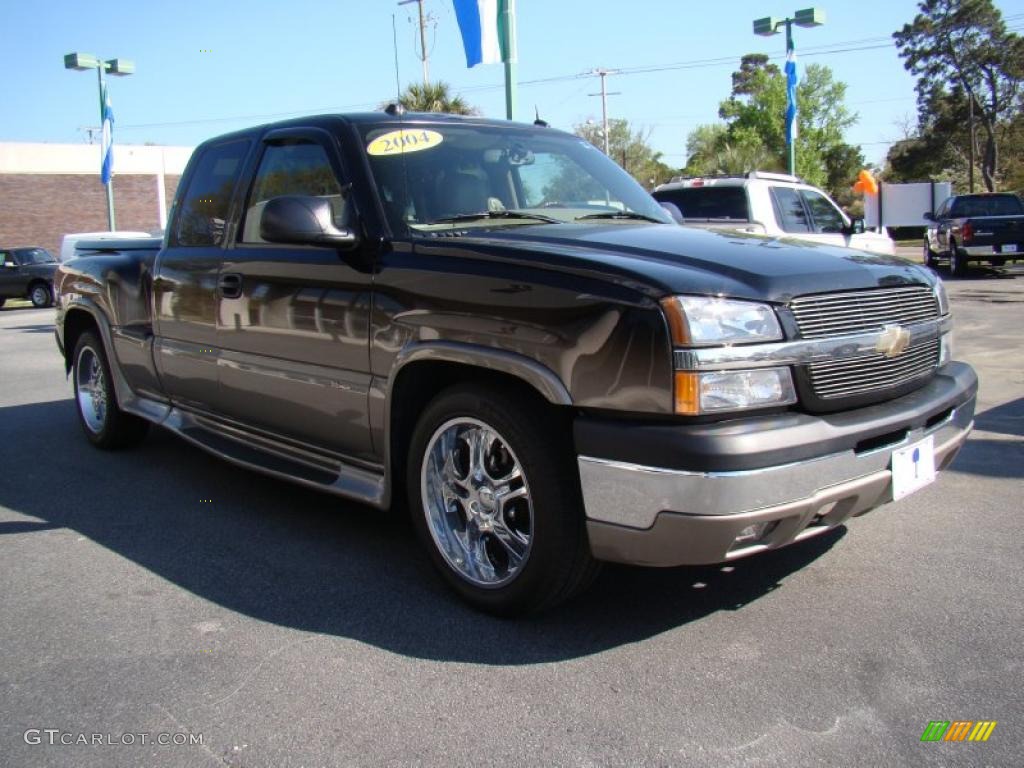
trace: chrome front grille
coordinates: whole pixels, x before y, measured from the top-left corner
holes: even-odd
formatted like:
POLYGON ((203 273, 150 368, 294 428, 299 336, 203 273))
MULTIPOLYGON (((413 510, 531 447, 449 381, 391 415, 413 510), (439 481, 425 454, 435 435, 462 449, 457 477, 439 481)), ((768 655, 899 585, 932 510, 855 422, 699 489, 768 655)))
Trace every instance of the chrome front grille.
POLYGON ((815 363, 808 366, 810 381, 816 395, 823 400, 828 400, 859 395, 899 386, 929 375, 937 367, 940 351, 940 340, 935 339, 912 347, 897 357, 889 358, 881 354, 874 354, 838 361, 815 363))
MULTIPOLYGON (((938 303, 932 290, 926 286, 903 287, 808 296, 795 299, 789 305, 803 339, 814 339, 877 331, 881 333, 887 326, 898 325, 903 327, 940 317, 938 303)), ((806 366, 808 380, 814 396, 823 401, 832 401, 890 390, 929 376, 939 364, 940 343, 937 338, 913 346, 897 356, 887 357, 881 353, 871 353, 845 359, 820 362, 806 366)))
POLYGON ((906 325, 939 317, 938 303, 932 290, 926 286, 908 286, 904 287, 807 296, 794 299, 789 305, 803 338, 812 339, 883 329, 887 325, 895 324, 906 325))

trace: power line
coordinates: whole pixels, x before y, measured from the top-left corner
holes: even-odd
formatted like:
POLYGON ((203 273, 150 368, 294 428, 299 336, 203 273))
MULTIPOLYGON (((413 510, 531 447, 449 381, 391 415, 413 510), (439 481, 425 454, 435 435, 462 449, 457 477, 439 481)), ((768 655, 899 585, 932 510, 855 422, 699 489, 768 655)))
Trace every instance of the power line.
MULTIPOLYGON (((259 120, 319 113, 375 108, 378 102, 367 102, 359 104, 313 108, 284 112, 128 125, 119 125, 120 130, 198 125, 246 120, 259 120)), ((733 65, 746 54, 739 54, 729 56, 676 62, 659 65, 643 65, 616 69, 616 75, 625 76, 733 65)), ((890 37, 873 37, 802 48, 797 53, 802 57, 809 58, 893 47, 894 43, 890 37)), ((518 81, 521 88, 579 80, 593 76, 591 71, 561 75, 518 81)), ((460 93, 472 93, 503 89, 504 83, 454 88, 460 93)), ((1024 13, 1004 17, 1004 21, 1024 19, 1024 13)), ((775 51, 768 58, 781 58, 785 55, 784 51, 775 51)), ((1024 28, 1024 24, 1008 27, 1008 31, 1014 32, 1024 28)))

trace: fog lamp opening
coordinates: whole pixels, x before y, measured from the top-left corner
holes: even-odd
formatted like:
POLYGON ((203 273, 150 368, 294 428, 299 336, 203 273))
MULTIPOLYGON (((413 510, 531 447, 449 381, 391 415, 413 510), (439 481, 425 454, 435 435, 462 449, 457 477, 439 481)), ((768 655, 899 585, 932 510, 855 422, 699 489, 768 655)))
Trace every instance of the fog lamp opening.
POLYGON ((765 521, 751 524, 740 530, 733 542, 732 549, 759 543, 777 527, 779 521, 765 521))

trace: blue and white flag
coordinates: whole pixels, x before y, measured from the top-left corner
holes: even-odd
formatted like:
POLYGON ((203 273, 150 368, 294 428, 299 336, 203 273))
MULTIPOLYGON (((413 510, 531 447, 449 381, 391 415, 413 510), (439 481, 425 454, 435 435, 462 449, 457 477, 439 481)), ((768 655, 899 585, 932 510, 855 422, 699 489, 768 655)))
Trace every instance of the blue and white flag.
POLYGON ((102 88, 102 118, 101 161, 101 177, 103 184, 109 184, 112 176, 113 164, 112 132, 114 117, 110 99, 105 82, 102 88))
POLYGON ((462 36, 468 68, 481 63, 488 64, 515 61, 515 52, 510 50, 508 30, 507 0, 452 0, 462 36))
POLYGON ((796 140, 798 133, 797 117, 798 113, 797 102, 797 88, 799 80, 795 50, 791 40, 789 40, 787 46, 787 53, 784 68, 787 84, 787 102, 785 118, 786 143, 791 146, 796 140))

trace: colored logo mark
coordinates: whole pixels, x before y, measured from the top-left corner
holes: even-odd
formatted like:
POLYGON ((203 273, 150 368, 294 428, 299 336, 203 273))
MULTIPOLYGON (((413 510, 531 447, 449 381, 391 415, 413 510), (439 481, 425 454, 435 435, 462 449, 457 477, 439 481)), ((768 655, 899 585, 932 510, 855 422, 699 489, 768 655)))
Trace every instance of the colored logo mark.
POLYGON ((926 727, 920 739, 923 742, 954 741, 959 742, 966 741, 981 742, 988 741, 998 721, 930 721, 926 727))

